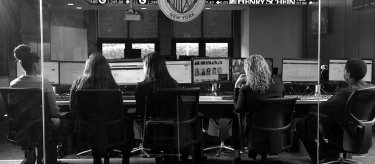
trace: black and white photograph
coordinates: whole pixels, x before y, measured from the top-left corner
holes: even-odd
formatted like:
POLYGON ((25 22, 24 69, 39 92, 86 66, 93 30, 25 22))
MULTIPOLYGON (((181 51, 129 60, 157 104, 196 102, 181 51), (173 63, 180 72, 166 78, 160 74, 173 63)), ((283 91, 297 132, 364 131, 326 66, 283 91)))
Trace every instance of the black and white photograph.
POLYGON ((311 164, 346 163, 375 164, 375 128, 375 87, 374 83, 375 33, 375 0, 0 0, 0 164, 254 164, 258 163, 311 164))

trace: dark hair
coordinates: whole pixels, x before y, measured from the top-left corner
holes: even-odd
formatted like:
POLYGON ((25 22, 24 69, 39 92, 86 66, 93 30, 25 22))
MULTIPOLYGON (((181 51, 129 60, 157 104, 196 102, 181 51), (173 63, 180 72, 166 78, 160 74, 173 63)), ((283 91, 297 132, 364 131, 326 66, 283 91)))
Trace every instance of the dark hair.
POLYGON ((147 70, 146 71, 145 78, 144 82, 149 83, 150 83, 153 91, 155 93, 157 89, 166 88, 174 88, 178 86, 178 84, 170 75, 167 69, 165 61, 162 55, 160 55, 157 53, 149 53, 143 57, 143 61, 145 65, 147 70))
POLYGON ((18 60, 23 68, 26 72, 27 73, 32 72, 32 68, 34 63, 38 63, 40 59, 40 57, 34 52, 32 52, 30 47, 24 44, 21 44, 16 47, 13 52, 14 53, 14 57, 18 60))
POLYGON ((83 73, 84 80, 83 81, 78 88, 82 87, 84 83, 88 82, 96 88, 94 89, 115 89, 119 88, 119 87, 115 81, 111 73, 110 67, 106 59, 102 54, 98 53, 92 53, 86 61, 85 67, 83 73))
POLYGON ((347 61, 345 67, 346 70, 349 74, 350 72, 350 78, 352 78, 356 80, 360 80, 365 77, 365 76, 367 72, 367 68, 366 63, 362 60, 358 58, 352 58, 348 60, 347 61))

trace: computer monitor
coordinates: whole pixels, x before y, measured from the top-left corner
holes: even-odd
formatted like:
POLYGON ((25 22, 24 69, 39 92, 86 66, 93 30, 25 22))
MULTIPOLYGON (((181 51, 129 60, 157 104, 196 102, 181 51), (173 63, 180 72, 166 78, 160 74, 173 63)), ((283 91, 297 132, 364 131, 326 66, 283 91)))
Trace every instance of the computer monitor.
MULTIPOLYGON (((244 67, 244 62, 245 58, 233 58, 232 61, 232 65, 231 69, 232 73, 232 82, 236 82, 236 81, 240 75, 241 74, 245 74, 244 67)), ((269 66, 271 72, 272 74, 273 63, 273 59, 271 58, 265 58, 265 59, 269 66)))
POLYGON ((193 83, 201 83, 208 82, 206 83, 217 82, 230 82, 230 59, 228 58, 193 58, 192 62, 193 66, 193 83))
POLYGON ((313 83, 318 81, 319 79, 319 67, 318 60, 314 59, 282 59, 282 81, 285 82, 300 82, 313 83))
POLYGON ((178 83, 183 84, 191 84, 192 82, 192 69, 191 60, 187 61, 166 61, 166 63, 168 71, 174 80, 175 79, 178 83))
MULTIPOLYGON (((344 70, 347 59, 330 59, 329 62, 329 81, 333 82, 337 81, 335 82, 345 81, 344 78, 344 70)), ((373 60, 371 59, 361 59, 366 63, 367 67, 367 72, 363 80, 367 82, 371 82, 372 80, 372 76, 373 60)))
POLYGON ((139 82, 143 81, 145 77, 143 67, 143 62, 114 62, 108 64, 110 65, 112 74, 117 84, 122 85, 135 85, 139 82))
MULTIPOLYGON (((44 62, 43 65, 44 66, 43 68, 44 78, 49 80, 53 85, 58 85, 59 83, 59 62, 57 61, 52 61, 48 62, 44 62)), ((24 71, 20 63, 18 61, 17 64, 17 77, 18 77, 24 74, 24 71)), ((37 75, 40 76, 42 75, 37 75)))
POLYGON ((81 61, 60 61, 60 85, 72 85, 72 84, 74 81, 75 80, 83 74, 83 71, 85 67, 85 62, 81 61))

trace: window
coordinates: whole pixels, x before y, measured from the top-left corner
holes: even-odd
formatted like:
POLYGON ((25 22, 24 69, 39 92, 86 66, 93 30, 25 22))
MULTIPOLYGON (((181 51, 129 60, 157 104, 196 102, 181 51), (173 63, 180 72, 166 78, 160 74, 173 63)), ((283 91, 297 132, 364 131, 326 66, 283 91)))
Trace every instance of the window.
POLYGON ((132 49, 141 49, 141 57, 142 57, 147 54, 150 53, 155 52, 155 43, 132 43, 132 49))
POLYGON ((199 56, 199 43, 176 43, 176 55, 178 59, 179 57, 180 56, 199 56))
POLYGON ((102 50, 103 56, 107 58, 108 59, 120 59, 124 58, 124 54, 125 44, 123 43, 103 43, 102 46, 102 50))
POLYGON ((206 43, 205 46, 206 46, 205 50, 207 58, 208 57, 228 57, 228 43, 206 43))

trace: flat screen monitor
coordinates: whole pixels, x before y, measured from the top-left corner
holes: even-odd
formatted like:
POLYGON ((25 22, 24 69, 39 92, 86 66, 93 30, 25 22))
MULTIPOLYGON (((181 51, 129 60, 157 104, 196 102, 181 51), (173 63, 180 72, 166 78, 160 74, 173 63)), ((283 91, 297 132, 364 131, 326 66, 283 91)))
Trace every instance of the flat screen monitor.
MULTIPOLYGON (((49 80, 53 85, 58 85, 59 83, 59 62, 57 61, 53 61, 49 62, 45 62, 43 63, 44 69, 43 67, 44 78, 49 80)), ((18 77, 24 74, 24 71, 20 63, 18 61, 17 64, 17 77, 18 77)))
POLYGON ((120 85, 135 85, 139 82, 143 81, 144 79, 144 77, 143 62, 116 62, 112 63, 109 63, 109 66, 110 64, 112 74, 117 84, 118 83, 120 85))
POLYGON ((77 78, 83 74, 83 71, 85 66, 85 62, 81 61, 67 62, 69 61, 61 61, 60 64, 60 85, 72 85, 72 84, 77 78))
POLYGON ((175 79, 178 83, 187 84, 193 83, 192 82, 192 69, 191 62, 190 60, 188 61, 166 61, 166 63, 168 71, 174 80, 175 79))
POLYGON ((302 82, 313 83, 318 81, 319 79, 319 67, 318 60, 314 59, 283 59, 282 62, 282 81, 285 82, 302 82))
MULTIPOLYGON (((236 81, 240 75, 241 74, 245 74, 244 67, 244 62, 245 58, 234 58, 236 59, 232 59, 232 65, 231 69, 232 73, 232 82, 236 82, 236 81)), ((271 72, 272 74, 273 63, 273 59, 271 58, 265 58, 265 59, 269 66, 271 72)))
POLYGON ((230 82, 230 62, 229 58, 193 58, 192 62, 193 66, 193 83, 198 83, 209 82, 207 83, 214 82, 230 82))
MULTIPOLYGON (((330 59, 329 62, 329 81, 345 81, 344 78, 344 70, 347 59, 330 59)), ((372 80, 372 76, 373 60, 371 59, 361 59, 366 63, 367 67, 367 72, 363 80, 367 82, 371 82, 372 80)))

